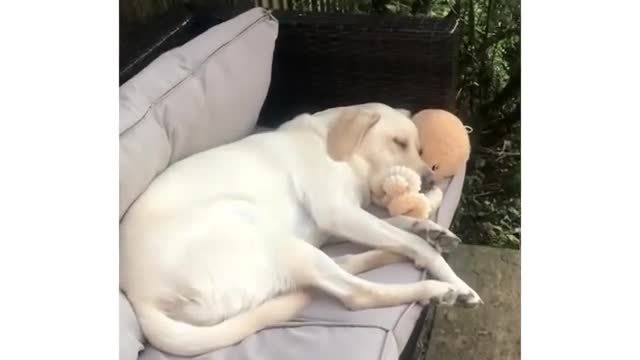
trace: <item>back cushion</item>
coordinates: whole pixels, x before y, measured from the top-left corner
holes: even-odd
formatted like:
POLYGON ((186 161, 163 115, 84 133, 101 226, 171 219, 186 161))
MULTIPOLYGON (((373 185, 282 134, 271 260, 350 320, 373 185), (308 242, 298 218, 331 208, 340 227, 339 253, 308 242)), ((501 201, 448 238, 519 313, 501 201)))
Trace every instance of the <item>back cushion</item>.
POLYGON ((152 180, 170 164, 195 153, 242 138, 251 132, 257 122, 258 116, 268 90, 271 77, 272 57, 278 30, 278 22, 263 9, 255 8, 233 19, 212 28, 185 44, 162 55, 134 77, 120 87, 120 220, 132 203, 147 187, 152 180))

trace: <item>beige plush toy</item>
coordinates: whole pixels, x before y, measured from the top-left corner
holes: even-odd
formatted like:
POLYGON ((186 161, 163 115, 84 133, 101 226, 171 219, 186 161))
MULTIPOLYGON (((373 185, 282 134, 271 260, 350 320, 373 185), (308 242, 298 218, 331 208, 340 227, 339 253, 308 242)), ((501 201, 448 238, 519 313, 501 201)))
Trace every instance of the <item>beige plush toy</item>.
POLYGON ((427 109, 416 113, 412 118, 418 129, 423 152, 422 159, 430 166, 434 173, 434 180, 439 181, 452 176, 459 172, 466 164, 470 155, 470 149, 469 128, 464 125, 460 119, 453 114, 444 110, 434 109, 427 109))
MULTIPOLYGON (((421 157, 431 168, 434 173, 434 180, 438 182, 454 175, 465 166, 470 154, 470 147, 469 132, 460 119, 453 114, 444 110, 434 109, 428 109, 419 112, 412 117, 418 129, 423 152, 421 157)), ((411 169, 400 166, 390 168, 383 184, 384 195, 382 202, 391 216, 404 215, 424 219, 429 218, 440 205, 443 197, 442 190, 435 185, 424 194, 420 193, 421 185, 421 180, 419 175, 411 169)))
POLYGON ((403 215, 423 219, 429 218, 433 212, 439 207, 443 197, 442 191, 436 186, 435 186, 424 194, 420 193, 421 185, 421 180, 419 174, 409 168, 402 166, 394 166, 389 169, 382 186, 385 194, 382 201, 391 216, 403 215))

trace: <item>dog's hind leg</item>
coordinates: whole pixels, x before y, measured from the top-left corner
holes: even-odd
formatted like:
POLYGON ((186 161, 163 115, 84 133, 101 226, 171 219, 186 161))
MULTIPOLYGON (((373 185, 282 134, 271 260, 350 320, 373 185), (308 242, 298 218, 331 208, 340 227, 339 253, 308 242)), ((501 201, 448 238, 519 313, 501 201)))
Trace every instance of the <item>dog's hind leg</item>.
POLYGON ((382 267, 386 265, 410 261, 410 259, 402 255, 382 250, 370 250, 368 251, 356 254, 351 254, 333 258, 334 261, 344 270, 351 274, 358 274, 373 269, 382 267))
MULTIPOLYGON (((293 249, 290 264, 297 283, 301 286, 309 286, 318 288, 338 298, 350 309, 360 309, 376 307, 384 307, 410 303, 418 301, 424 304, 431 302, 442 303, 451 305, 455 302, 457 295, 452 285, 444 282, 433 280, 427 280, 409 284, 379 284, 364 280, 355 276, 341 267, 333 260, 320 250, 302 241, 298 241, 293 249)), ((365 268, 366 260, 359 264, 351 262, 352 269, 357 270, 365 268)), ((382 253, 368 253, 374 259, 379 258, 382 253)))

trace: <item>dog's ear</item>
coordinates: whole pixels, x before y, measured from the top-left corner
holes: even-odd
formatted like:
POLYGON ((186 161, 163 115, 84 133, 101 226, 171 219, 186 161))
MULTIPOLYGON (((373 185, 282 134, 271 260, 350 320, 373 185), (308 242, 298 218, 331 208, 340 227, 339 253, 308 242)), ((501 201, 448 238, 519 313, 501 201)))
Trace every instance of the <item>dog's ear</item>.
POLYGON ((362 141, 370 129, 380 120, 380 114, 350 109, 342 112, 339 117, 331 127, 328 132, 327 139, 327 150, 330 157, 336 161, 344 161, 349 159, 355 150, 362 141))

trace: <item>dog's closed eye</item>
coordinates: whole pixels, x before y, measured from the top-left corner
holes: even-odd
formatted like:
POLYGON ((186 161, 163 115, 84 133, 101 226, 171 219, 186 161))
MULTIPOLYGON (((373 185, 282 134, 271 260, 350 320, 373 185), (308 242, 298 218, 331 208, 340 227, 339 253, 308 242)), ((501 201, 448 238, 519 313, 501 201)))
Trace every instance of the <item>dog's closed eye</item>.
POLYGON ((397 138, 394 137, 393 139, 394 143, 398 146, 403 150, 406 150, 408 145, 408 143, 407 141, 403 139, 397 138))

